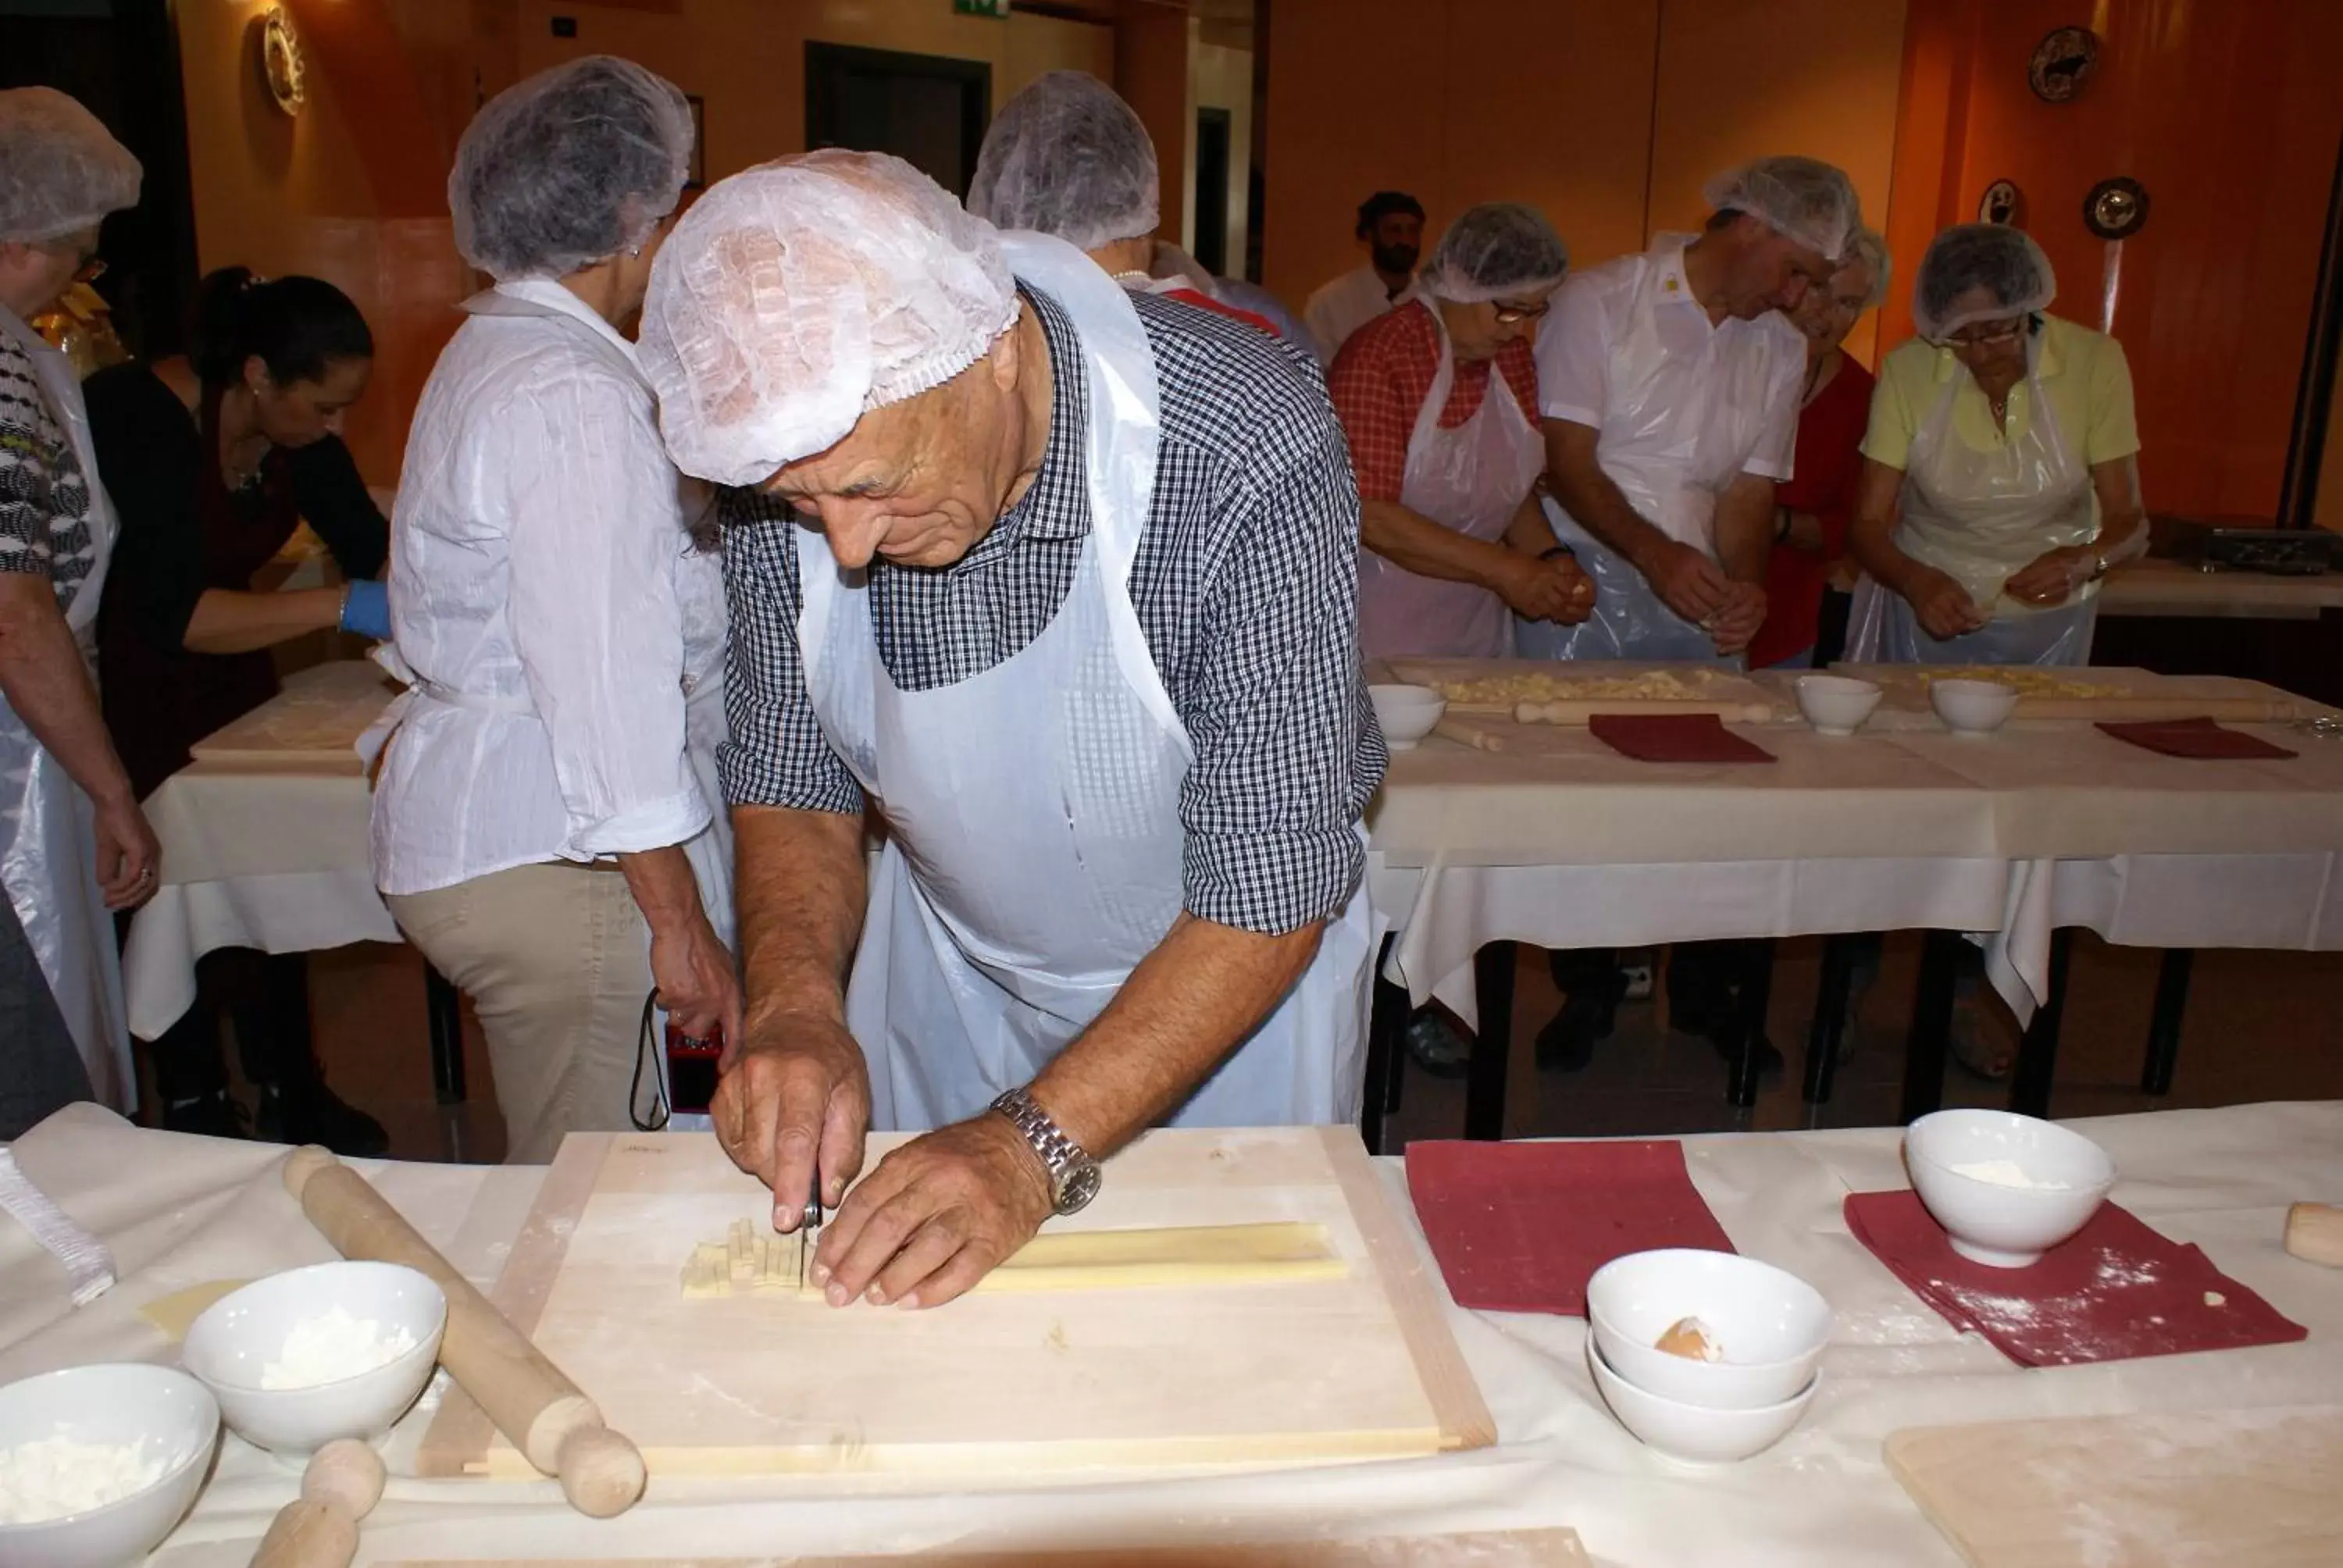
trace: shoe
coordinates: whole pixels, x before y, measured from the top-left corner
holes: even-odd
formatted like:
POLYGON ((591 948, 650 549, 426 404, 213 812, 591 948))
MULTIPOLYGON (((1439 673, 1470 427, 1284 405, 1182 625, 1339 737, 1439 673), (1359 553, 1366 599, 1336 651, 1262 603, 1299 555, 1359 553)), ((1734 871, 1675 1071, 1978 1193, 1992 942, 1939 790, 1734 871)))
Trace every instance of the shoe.
POLYGON ((1962 1070, 1987 1082, 2005 1082, 2011 1077, 2015 1063, 2015 1051, 1988 1037, 1996 1032, 1982 1005, 1964 997, 1957 1000, 1948 1028, 1948 1049, 1951 1058, 1962 1070))
POLYGON ((1428 1005, 1414 1013, 1404 1030, 1407 1053, 1414 1064, 1432 1077, 1446 1080, 1463 1079, 1468 1071, 1473 1039, 1441 1008, 1428 1005))
POLYGON ((162 1110, 161 1123, 163 1130, 202 1136, 230 1139, 249 1139, 252 1135, 252 1115, 246 1106, 222 1089, 186 1101, 168 1103, 162 1110))
POLYGON ((1553 1019, 1540 1030, 1535 1042, 1535 1061, 1540 1070, 1570 1072, 1581 1070, 1590 1063, 1596 1043, 1611 1036, 1615 1024, 1616 986, 1607 993, 1572 994, 1553 1019))
POLYGON ((289 1144, 317 1143, 346 1158, 377 1158, 387 1154, 389 1142, 386 1130, 376 1120, 342 1101, 321 1081, 285 1089, 273 1084, 261 1087, 256 1134, 264 1141, 289 1144))

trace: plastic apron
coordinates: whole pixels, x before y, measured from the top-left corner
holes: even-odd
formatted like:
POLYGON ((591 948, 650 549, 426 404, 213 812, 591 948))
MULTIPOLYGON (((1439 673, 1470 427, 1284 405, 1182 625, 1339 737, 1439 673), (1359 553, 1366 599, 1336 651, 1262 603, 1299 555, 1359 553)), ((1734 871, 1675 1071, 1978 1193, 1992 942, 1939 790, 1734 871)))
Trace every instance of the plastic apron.
POLYGON ((2099 531, 2091 475, 2065 438, 2038 375, 2039 339, 2030 343, 2026 392, 2030 415, 2026 432, 1989 450, 1974 451, 1955 429, 1954 411, 1966 370, 1951 378, 1913 441, 1894 540, 1904 554, 1953 576, 1978 606, 1993 606, 1993 619, 1976 631, 1939 642, 1924 632, 1907 601, 1865 578, 1858 587, 1850 618, 1850 658, 1864 661, 1946 664, 2070 665, 2087 664, 2096 619, 2097 584, 2085 584, 2066 603, 2045 610, 2008 598, 2002 591, 2006 579, 2049 549, 2089 544, 2099 531))
MULTIPOLYGON (((1717 498, 1745 467, 1764 433, 1770 387, 1763 361, 1744 355, 1721 367, 1711 353, 1671 353, 1661 340, 1655 319, 1662 265, 1645 267, 1630 304, 1626 331, 1609 353, 1609 385, 1598 448, 1601 466, 1638 514, 1670 538, 1715 558, 1714 517, 1717 498)), ((1559 541, 1570 546, 1597 590, 1593 615, 1576 626, 1523 621, 1516 626, 1516 647, 1525 658, 1703 661, 1739 666, 1742 659, 1719 656, 1710 633, 1669 608, 1631 563, 1598 540, 1549 496, 1543 504, 1559 541)))
MULTIPOLYGON (((0 878, 78 1051, 97 1101, 127 1111, 135 1102, 136 1080, 127 1030, 115 925, 96 879, 95 806, 0 697, 0 878)), ((96 682, 95 628, 116 525, 100 475, 78 381, 69 361, 3 306, 0 327, 29 354, 50 408, 65 432, 87 484, 94 565, 65 608, 65 620, 96 682)))
MULTIPOLYGON (((1527 420, 1498 366, 1488 364, 1488 386, 1475 415, 1453 430, 1438 427, 1455 379, 1453 346, 1435 305, 1418 287, 1399 303, 1420 298, 1432 317, 1440 347, 1435 377, 1414 420, 1407 447, 1400 505, 1473 539, 1497 542, 1544 467, 1544 436, 1527 420)), ((1361 649, 1369 657, 1508 658, 1513 653, 1513 613, 1500 595, 1478 584, 1420 576, 1361 544, 1359 554, 1359 612, 1361 649)))
MULTIPOLYGON (((708 920, 718 936, 737 956, 732 886, 732 833, 716 764, 716 751, 728 737, 724 691, 724 642, 720 638, 698 667, 686 668, 679 680, 686 701, 686 759, 712 813, 709 826, 682 844, 708 920)), ((461 691, 420 678, 387 642, 374 649, 375 660, 409 688, 360 744, 369 769, 414 702, 432 702, 476 712, 535 716, 536 707, 525 697, 461 691)), ((574 317, 528 300, 493 290, 467 300, 463 307, 471 314, 536 317, 564 322, 582 339, 603 350, 608 363, 649 389, 638 364, 574 317)), ((685 558, 676 586, 683 618, 726 615, 719 562, 710 556, 685 558)), ((662 1042, 667 1015, 662 1008, 653 1020, 653 1050, 662 1102, 669 1099, 668 1063, 662 1042)), ((665 1126, 669 1131, 707 1131, 713 1125, 704 1114, 674 1113, 665 1126)))
MULTIPOLYGON (((818 533, 796 535, 804 599, 798 629, 812 704, 826 738, 884 816, 888 829, 847 996, 847 1020, 870 1061, 875 1128, 922 1131, 978 1114, 1001 1091, 1024 1084, 1094 1020, 1182 912, 1183 832, 1178 805, 1193 751, 1154 664, 1125 586, 1154 489, 1158 400, 1151 348, 1124 293, 1081 253, 1053 238, 1013 234, 1004 243, 1012 273, 1053 295, 1078 329, 1090 404, 1084 460, 1092 521, 1069 592, 1051 624, 1024 648, 990 669, 950 686, 911 693, 894 686, 875 648, 865 573, 842 569, 818 533)), ((1360 1111, 1372 918, 1363 880, 1292 992, 1171 1120, 1184 1126, 1347 1122, 1360 1111)))

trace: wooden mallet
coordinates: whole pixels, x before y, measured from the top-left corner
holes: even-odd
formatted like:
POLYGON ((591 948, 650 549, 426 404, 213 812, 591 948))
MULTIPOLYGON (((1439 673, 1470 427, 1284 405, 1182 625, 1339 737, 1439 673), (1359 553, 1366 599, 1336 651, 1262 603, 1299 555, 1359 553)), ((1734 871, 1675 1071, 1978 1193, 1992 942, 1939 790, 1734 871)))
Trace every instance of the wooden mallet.
POLYGON ((641 1497, 647 1478, 644 1462, 631 1441, 606 1427, 598 1407, 466 1280, 365 1181, 322 1147, 306 1146, 291 1152, 284 1166, 284 1181, 309 1220, 345 1257, 394 1262, 413 1268, 433 1279, 445 1292, 447 1311, 439 1359, 448 1372, 535 1468, 558 1479, 566 1498, 580 1512, 597 1519, 621 1513, 641 1497))

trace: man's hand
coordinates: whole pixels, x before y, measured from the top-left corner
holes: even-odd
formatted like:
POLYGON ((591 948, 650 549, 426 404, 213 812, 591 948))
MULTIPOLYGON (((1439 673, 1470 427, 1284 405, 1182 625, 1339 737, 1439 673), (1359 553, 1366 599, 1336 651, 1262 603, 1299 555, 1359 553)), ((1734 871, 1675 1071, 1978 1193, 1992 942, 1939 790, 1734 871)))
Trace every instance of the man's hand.
POLYGON ((940 1305, 962 1294, 1031 1239, 1054 1209, 1051 1181, 1040 1158, 1007 1118, 988 1111, 972 1120, 938 1130, 892 1151, 850 1194, 823 1231, 813 1271, 830 1304, 840 1307, 858 1299, 913 1308, 940 1305))
POLYGON ((111 803, 96 806, 95 818, 96 874, 107 909, 115 910, 135 908, 152 897, 158 884, 159 843, 137 803, 126 795, 111 803))
POLYGON ((2044 553, 2006 580, 2003 591, 2017 600, 2043 607, 2051 607, 2065 603, 2097 568, 2094 551, 2086 547, 2066 547, 2044 553))
POLYGON ((764 1181, 774 1193, 774 1228, 786 1232, 797 1230, 818 1167, 824 1207, 835 1207, 861 1169, 870 1104, 868 1066, 860 1047, 840 1020, 825 1015, 780 1012, 749 1019, 740 1036, 729 1037, 709 1114, 719 1142, 737 1166, 764 1181))
POLYGON ((719 1032, 728 1042, 742 1031, 741 988, 731 952, 720 941, 704 913, 695 909, 689 918, 672 922, 667 930, 653 929, 649 957, 653 980, 671 1020, 688 1036, 705 1038, 719 1032))
POLYGON ((1915 565, 1899 588, 1925 632, 1940 642, 1976 630, 1987 623, 1989 617, 1981 611, 1956 580, 1936 568, 1915 565))
POLYGON ((1764 589, 1755 584, 1732 583, 1726 600, 1709 622, 1710 634, 1719 654, 1727 657, 1745 652, 1764 623, 1769 607, 1764 589))
POLYGON ((1512 557, 1497 588, 1513 612, 1526 619, 1554 621, 1568 624, 1584 619, 1593 608, 1593 585, 1573 558, 1565 555, 1544 560, 1520 555, 1512 557))
POLYGON ((1717 563, 1694 548, 1673 539, 1663 539, 1634 562, 1661 600, 1682 618, 1698 624, 1705 624, 1725 607, 1735 588, 1717 563))

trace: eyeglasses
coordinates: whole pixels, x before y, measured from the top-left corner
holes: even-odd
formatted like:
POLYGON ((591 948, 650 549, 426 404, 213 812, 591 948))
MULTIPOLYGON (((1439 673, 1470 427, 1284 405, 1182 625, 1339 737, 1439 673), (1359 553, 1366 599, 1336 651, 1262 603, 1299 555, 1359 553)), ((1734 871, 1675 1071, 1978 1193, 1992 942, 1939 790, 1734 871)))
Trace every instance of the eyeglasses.
POLYGON ((107 271, 107 262, 93 254, 84 257, 73 276, 73 283, 76 285, 92 285, 107 271))
POLYGON ((1492 302, 1495 320, 1499 325, 1509 326, 1541 318, 1548 313, 1551 307, 1551 300, 1545 300, 1533 306, 1512 305, 1497 301, 1492 302))
POLYGON ((2028 321, 2024 317, 1964 329, 1946 339, 1947 346, 1956 349, 1974 349, 2004 347, 2021 338, 2028 329, 2028 321))

